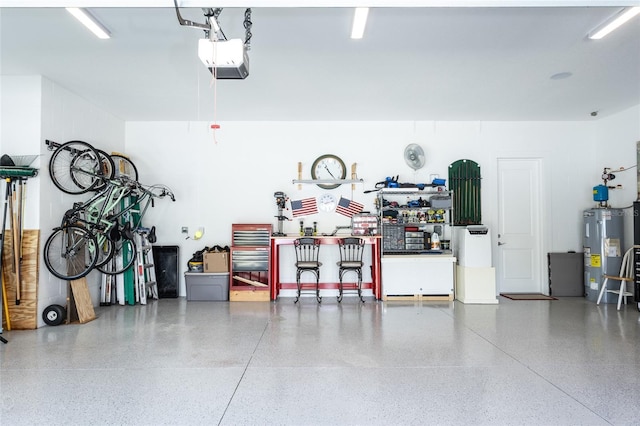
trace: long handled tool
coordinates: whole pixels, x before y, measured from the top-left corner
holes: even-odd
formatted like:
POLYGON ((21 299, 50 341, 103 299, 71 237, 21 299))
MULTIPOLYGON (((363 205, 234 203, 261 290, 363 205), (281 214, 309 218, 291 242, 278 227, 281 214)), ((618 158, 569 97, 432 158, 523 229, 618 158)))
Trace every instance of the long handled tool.
MULTIPOLYGON (((9 178, 5 179, 7 184, 5 194, 1 237, 0 242, 0 276, 2 284, 2 301, 4 309, 7 330, 11 330, 10 315, 9 315, 7 299, 6 290, 3 271, 3 253, 5 237, 6 227, 6 220, 10 187, 10 180, 9 178)), ((6 339, 0 338, 3 343, 7 343, 6 339)))
MULTIPOLYGON (((9 312, 8 307, 8 303, 6 293, 6 288, 5 284, 4 277, 0 271, 0 276, 2 283, 2 301, 3 307, 5 314, 5 318, 6 326, 7 330, 11 331, 11 324, 9 312)), ((0 317, 0 321, 1 323, 1 319, 0 317)))
POLYGON ((9 187, 11 194, 9 201, 11 213, 11 225, 13 245, 13 263, 16 280, 16 305, 20 305, 21 293, 20 261, 20 253, 21 249, 19 225, 19 212, 17 204, 17 197, 15 185, 15 182, 11 178, 9 187))
POLYGON ((20 261, 22 264, 23 254, 23 246, 22 242, 24 238, 24 219, 25 215, 26 195, 26 182, 27 182, 26 178, 20 178, 19 183, 20 190, 19 192, 20 196, 19 201, 19 214, 20 246, 20 261))
MULTIPOLYGON (((0 245, 0 275, 2 278, 2 285, 3 303, 5 310, 7 327, 10 329, 10 316, 8 310, 7 298, 3 270, 3 258, 4 246, 6 239, 6 220, 8 206, 11 208, 11 228, 13 244, 13 266, 15 270, 16 282, 16 305, 20 305, 22 284, 20 267, 22 258, 22 254, 23 224, 26 188, 24 184, 28 177, 32 177, 38 175, 38 170, 28 166, 38 157, 37 155, 27 156, 21 156, 12 158, 5 154, 0 159, 0 176, 6 183, 2 229, 2 237, 0 245), (16 193, 15 180, 19 181, 18 193, 16 193), (14 163, 18 163, 25 164, 18 166, 14 163)), ((0 304, 0 318, 2 309, 0 304)))

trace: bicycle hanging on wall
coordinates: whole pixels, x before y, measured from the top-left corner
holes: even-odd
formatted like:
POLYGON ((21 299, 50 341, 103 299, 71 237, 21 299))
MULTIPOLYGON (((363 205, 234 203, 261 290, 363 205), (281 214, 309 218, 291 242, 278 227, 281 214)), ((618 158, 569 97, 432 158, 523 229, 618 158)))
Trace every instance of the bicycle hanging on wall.
POLYGON ((44 262, 50 272, 59 279, 74 280, 85 276, 95 269, 110 275, 119 274, 129 269, 134 263, 136 250, 133 234, 140 229, 143 217, 156 198, 170 197, 175 202, 175 197, 171 190, 163 185, 144 186, 137 181, 138 175, 135 165, 127 158, 117 154, 109 155, 82 141, 71 141, 63 144, 47 141, 50 149, 55 149, 49 164, 50 175, 56 187, 69 194, 81 194, 90 191, 96 192, 88 201, 76 203, 65 213, 60 226, 55 229, 44 244, 44 262), (120 225, 121 219, 125 219, 125 225, 120 225), (124 207, 123 200, 129 201, 124 207))

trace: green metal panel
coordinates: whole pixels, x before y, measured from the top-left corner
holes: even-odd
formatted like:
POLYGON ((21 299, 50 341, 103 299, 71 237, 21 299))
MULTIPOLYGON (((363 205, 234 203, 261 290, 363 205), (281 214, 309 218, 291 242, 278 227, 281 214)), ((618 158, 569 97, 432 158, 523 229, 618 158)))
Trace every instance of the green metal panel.
MULTIPOLYGON (((136 203, 137 197, 129 196, 121 201, 121 208, 125 208, 129 206, 133 203, 133 207, 128 214, 123 215, 121 222, 121 225, 129 224, 132 230, 134 230, 141 225, 140 208, 139 203, 136 203)), ((123 277, 125 286, 125 302, 132 305, 135 304, 135 264, 134 267, 130 268, 123 273, 123 277)), ((126 262, 137 255, 130 250, 123 250, 123 261, 126 262)))
POLYGON ((2 179, 14 177, 33 177, 38 174, 38 170, 33 168, 13 167, 4 167, 0 169, 0 176, 2 179))
MULTIPOLYGON (((123 272, 124 281, 125 285, 125 300, 127 304, 131 305, 135 305, 135 277, 134 272, 136 268, 132 267, 123 272)), ((129 249, 129 245, 126 245, 127 249, 123 249, 123 262, 128 262, 135 254, 129 249)))
POLYGON ((454 194, 454 225, 468 225, 481 224, 481 178, 480 167, 476 162, 466 159, 462 159, 456 161, 449 166, 449 186, 454 194))
MULTIPOLYGON (((123 276, 125 296, 125 303, 131 305, 135 305, 135 281, 134 268, 130 268, 123 272, 123 276)), ((123 265, 130 260, 132 256, 135 256, 135 253, 131 253, 130 250, 123 250, 123 265)), ((129 206, 131 201, 129 197, 127 197, 120 201, 121 209, 124 209, 129 206)), ((121 218, 121 226, 131 222, 130 214, 124 214, 121 218)))

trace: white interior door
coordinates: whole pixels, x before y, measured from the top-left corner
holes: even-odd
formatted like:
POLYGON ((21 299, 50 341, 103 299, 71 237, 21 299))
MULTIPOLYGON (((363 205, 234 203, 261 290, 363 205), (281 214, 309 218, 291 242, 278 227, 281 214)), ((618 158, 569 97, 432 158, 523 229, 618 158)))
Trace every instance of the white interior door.
POLYGON ((541 246, 542 242, 541 209, 541 159, 516 159, 504 158, 498 160, 498 241, 496 269, 497 277, 497 285, 500 292, 536 293, 542 292, 542 281, 541 277, 542 263, 541 246))

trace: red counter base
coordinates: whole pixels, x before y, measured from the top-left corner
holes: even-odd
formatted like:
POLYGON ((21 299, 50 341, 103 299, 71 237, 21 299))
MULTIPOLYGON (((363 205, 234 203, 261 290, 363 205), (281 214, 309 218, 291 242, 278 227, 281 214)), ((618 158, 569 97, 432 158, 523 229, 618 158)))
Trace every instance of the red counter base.
MULTIPOLYGON (((280 282, 279 259, 279 251, 281 246, 286 245, 293 245, 293 241, 300 237, 299 236, 276 236, 272 237, 271 252, 271 299, 276 300, 281 289, 297 289, 297 283, 284 283, 280 282)), ((380 236, 356 236, 364 239, 366 244, 371 246, 372 254, 372 261, 371 270, 372 282, 362 282, 362 289, 371 289, 376 300, 381 299, 381 271, 380 267, 381 251, 380 236)), ((341 238, 350 237, 347 235, 343 236, 320 236, 314 237, 322 240, 320 244, 327 245, 338 245, 338 242, 341 238)), ((338 289, 339 282, 320 282, 320 289, 338 289)), ((315 284, 303 284, 303 289, 308 289, 315 288, 315 284)), ((344 288, 347 289, 356 288, 354 284, 349 284, 345 283, 344 288)))

